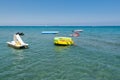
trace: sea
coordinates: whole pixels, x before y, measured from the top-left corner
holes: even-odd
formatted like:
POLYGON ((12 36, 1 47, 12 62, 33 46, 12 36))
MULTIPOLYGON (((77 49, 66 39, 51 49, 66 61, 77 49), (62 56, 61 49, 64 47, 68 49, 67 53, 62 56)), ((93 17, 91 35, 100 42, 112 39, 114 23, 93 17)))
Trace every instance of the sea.
POLYGON ((120 26, 0 26, 0 80, 120 80, 120 26), (80 32, 80 36, 78 37, 71 37, 76 45, 70 46, 58 46, 54 45, 54 37, 58 36, 61 37, 70 37, 70 34, 72 34, 74 29, 75 30, 79 30, 79 29, 84 31, 80 32), (11 47, 8 46, 6 42, 12 41, 13 39, 13 35, 18 32, 23 32, 25 36, 22 36, 23 41, 28 44, 29 44, 29 48, 27 49, 15 49, 11 47), (41 34, 42 31, 59 31, 59 34, 41 34))

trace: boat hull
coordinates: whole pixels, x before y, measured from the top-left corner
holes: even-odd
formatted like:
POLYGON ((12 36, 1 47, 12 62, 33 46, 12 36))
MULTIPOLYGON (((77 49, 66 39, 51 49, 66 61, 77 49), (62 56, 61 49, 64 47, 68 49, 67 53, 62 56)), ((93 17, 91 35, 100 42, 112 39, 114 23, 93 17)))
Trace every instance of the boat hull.
POLYGON ((18 46, 11 43, 7 42, 8 46, 11 47, 12 47, 16 49, 27 49, 28 47, 28 45, 24 45, 18 46))

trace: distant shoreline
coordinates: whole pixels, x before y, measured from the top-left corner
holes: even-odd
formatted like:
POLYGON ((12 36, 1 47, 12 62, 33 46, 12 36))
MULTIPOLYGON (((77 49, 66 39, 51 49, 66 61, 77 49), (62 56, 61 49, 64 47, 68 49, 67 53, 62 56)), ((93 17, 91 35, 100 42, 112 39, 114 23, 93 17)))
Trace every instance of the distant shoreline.
POLYGON ((14 28, 120 28, 120 26, 0 26, 0 29, 6 29, 9 28, 7 29, 14 28))
POLYGON ((43 25, 37 25, 39 26, 33 25, 19 25, 21 26, 17 25, 12 25, 14 26, 10 25, 5 25, 7 26, 3 25, 0 25, 0 27, 120 27, 120 25, 116 26, 113 25, 107 26, 102 25, 104 26, 81 26, 77 25, 79 26, 74 25, 70 26, 72 25, 68 26, 70 25, 60 25, 62 26, 56 25, 52 25, 54 26, 50 25, 47 26, 43 25))

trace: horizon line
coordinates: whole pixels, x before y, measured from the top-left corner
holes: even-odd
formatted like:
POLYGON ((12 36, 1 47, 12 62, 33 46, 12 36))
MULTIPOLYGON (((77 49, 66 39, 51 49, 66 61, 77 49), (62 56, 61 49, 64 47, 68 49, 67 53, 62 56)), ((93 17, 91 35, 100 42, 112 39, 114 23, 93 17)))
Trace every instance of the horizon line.
POLYGON ((92 27, 97 26, 120 26, 120 25, 0 25, 0 27, 5 26, 94 26, 92 27))
POLYGON ((76 26, 83 27, 88 27, 86 26, 90 27, 88 26, 95 27, 99 27, 106 26, 110 27, 114 26, 118 27, 116 26, 120 26, 120 25, 0 25, 0 27, 16 27, 14 26, 19 27, 25 26, 28 27, 34 26, 35 27, 42 27, 43 26, 48 27, 46 26, 50 27, 61 26, 62 27, 63 26, 67 27, 71 26, 72 27, 76 26))

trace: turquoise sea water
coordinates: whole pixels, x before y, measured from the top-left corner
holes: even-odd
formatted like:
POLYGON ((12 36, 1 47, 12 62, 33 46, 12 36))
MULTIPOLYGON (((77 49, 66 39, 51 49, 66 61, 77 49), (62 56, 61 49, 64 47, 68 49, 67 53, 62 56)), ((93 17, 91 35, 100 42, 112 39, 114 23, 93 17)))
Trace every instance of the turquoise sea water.
POLYGON ((17 27, 3 26, 4 27, 0 27, 0 80, 120 80, 120 28, 119 26, 103 27, 105 26, 99 27, 90 27, 92 26, 87 27, 71 26, 73 27, 67 26, 68 27, 60 26, 49 27, 45 26, 38 27, 32 26, 21 26, 17 27), (75 29, 80 29, 85 30, 81 33, 80 37, 73 37, 74 43, 75 41, 76 46, 55 46, 53 43, 53 38, 56 36, 69 36, 72 32, 72 30, 77 30, 75 29), (22 38, 25 42, 29 44, 29 49, 24 49, 20 50, 12 48, 7 46, 6 42, 8 41, 12 41, 13 37, 13 34, 17 32, 22 32, 25 34, 22 38), (59 31, 61 32, 57 35, 51 34, 41 34, 41 31, 46 31, 49 30, 55 31, 54 30, 59 31))

